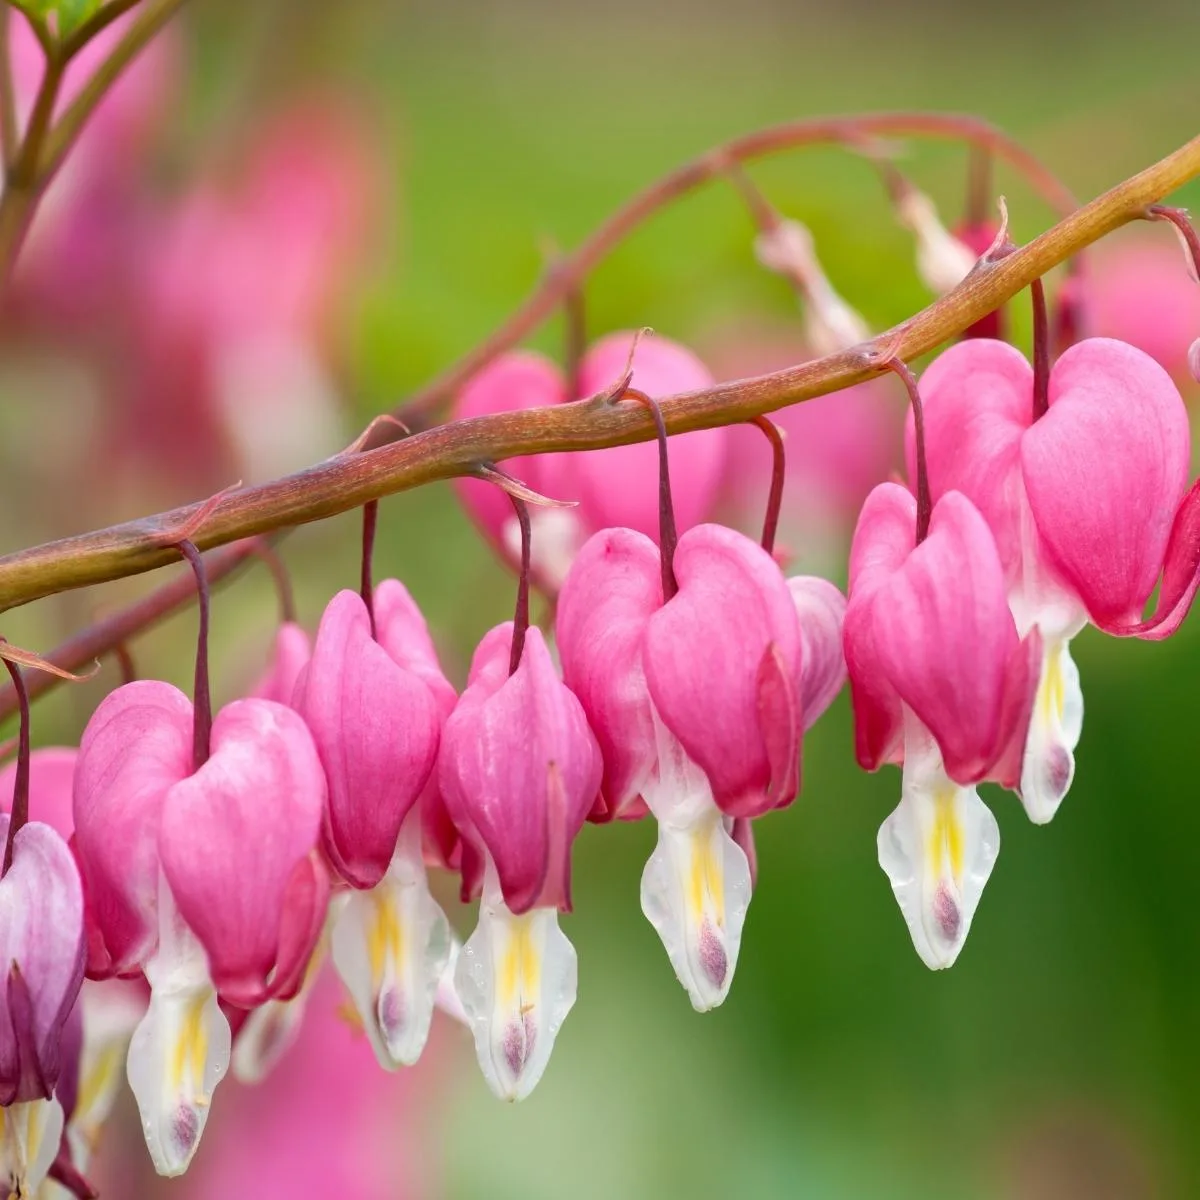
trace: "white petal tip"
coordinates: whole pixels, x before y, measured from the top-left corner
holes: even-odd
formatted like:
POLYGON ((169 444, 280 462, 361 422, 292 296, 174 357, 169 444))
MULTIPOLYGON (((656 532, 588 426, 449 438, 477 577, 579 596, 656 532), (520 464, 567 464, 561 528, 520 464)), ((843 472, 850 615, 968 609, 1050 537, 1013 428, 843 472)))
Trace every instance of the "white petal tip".
POLYGON ((462 949, 455 972, 455 986, 474 1037, 477 1057, 488 1086, 497 1097, 506 1101, 521 1100, 531 1093, 544 1074, 560 1028, 575 1002, 577 990, 577 960, 574 948, 559 928, 557 910, 542 907, 516 917, 507 909, 493 880, 487 880, 477 928, 462 949))
POLYGON ((696 1011, 707 1012, 720 1005, 729 994, 752 890, 749 865, 744 852, 729 835, 716 807, 684 829, 660 822, 658 843, 644 870, 640 889, 643 913, 657 931, 677 975, 696 1011))
POLYGON ((331 942, 332 961, 351 996, 380 1066, 390 1072, 418 1062, 428 1038, 438 986, 450 954, 451 936, 447 919, 431 895, 417 845, 412 854, 406 852, 403 843, 383 880, 372 891, 351 893, 332 927, 331 942))

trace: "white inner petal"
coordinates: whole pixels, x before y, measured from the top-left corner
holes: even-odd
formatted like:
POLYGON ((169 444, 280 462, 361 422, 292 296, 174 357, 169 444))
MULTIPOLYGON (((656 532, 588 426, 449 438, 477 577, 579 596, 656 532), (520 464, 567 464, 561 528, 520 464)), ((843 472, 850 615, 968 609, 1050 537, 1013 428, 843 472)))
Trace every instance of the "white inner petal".
POLYGON ((139 1108, 146 1144, 159 1175, 176 1176, 187 1170, 206 1123, 213 1092, 228 1067, 231 1047, 230 1026, 218 1006, 204 949, 178 914, 167 883, 159 877, 159 946, 144 971, 151 990, 150 1003, 130 1042, 126 1071, 139 1108))
POLYGON ((1075 771, 1074 751, 1081 735, 1083 716, 1083 701, 1078 669, 1069 652, 1069 638, 1045 638, 1038 688, 1023 759, 1020 796, 1029 818, 1040 825, 1052 819, 1070 787, 1075 771))
POLYGON ((455 986, 475 1041, 477 1057, 487 1083, 497 1097, 510 1101, 523 1099, 535 1088, 548 1062, 559 1030, 575 1002, 577 991, 577 958, 574 948, 559 928, 557 908, 535 908, 518 917, 505 906, 494 863, 488 858, 477 927, 461 950, 455 974, 455 986))
POLYGON ((121 980, 96 981, 84 980, 80 996, 83 1024, 83 1039, 76 1104, 68 1126, 68 1134, 75 1166, 82 1172, 97 1148, 103 1125, 109 1115, 122 1081, 122 1068, 133 1033, 146 1011, 145 999, 138 986, 121 980))
POLYGON ((690 758, 652 708, 658 752, 656 766, 642 793, 658 824, 658 843, 644 870, 641 883, 641 904, 644 913, 659 935, 675 970, 696 1011, 707 1011, 723 1003, 731 986, 752 889, 749 863, 743 850, 733 841, 704 771, 690 758))
POLYGON ((6 1187, 6 1195, 20 1198, 34 1195, 42 1184, 58 1152, 63 1128, 63 1110, 56 1099, 14 1104, 5 1108, 0 1106, 0 1187, 6 1187))
POLYGON ((879 863, 889 879, 920 958, 931 970, 952 966, 965 942, 981 893, 991 873, 999 851, 999 829, 994 817, 973 787, 962 787, 947 777, 937 746, 925 727, 906 708, 902 797, 899 805, 881 826, 878 837, 879 863))
POLYGON ((368 891, 355 891, 348 897, 333 926, 331 940, 333 963, 350 993, 379 1063, 388 1070, 417 1062, 428 1037, 439 981, 449 957, 451 937, 448 921, 430 892, 421 850, 420 816, 415 807, 405 822, 388 872, 376 887, 368 891))
POLYGON ((326 959, 330 918, 327 914, 325 929, 311 956, 299 991, 288 1000, 271 999, 249 1012, 234 1041, 231 1062, 232 1073, 239 1082, 251 1086, 261 1083, 276 1067, 296 1041, 301 1028, 309 997, 326 959))

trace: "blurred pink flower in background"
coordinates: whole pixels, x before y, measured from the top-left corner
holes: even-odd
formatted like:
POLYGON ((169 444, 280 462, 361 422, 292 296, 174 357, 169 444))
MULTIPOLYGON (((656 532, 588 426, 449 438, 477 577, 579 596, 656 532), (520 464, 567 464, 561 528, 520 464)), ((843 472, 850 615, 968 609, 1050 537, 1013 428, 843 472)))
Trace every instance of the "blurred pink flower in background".
POLYGON ((1189 347, 1200 332, 1200 288, 1189 275, 1183 253, 1167 228, 1157 228, 1132 235, 1110 239, 1095 250, 1089 261, 1085 314, 1091 334, 1115 338, 1131 344, 1153 357, 1180 384, 1191 381, 1188 365, 1189 347))
MULTIPOLYGON (((814 399, 768 416, 784 431, 787 471, 780 525, 780 541, 809 565, 840 556, 867 493, 899 466, 904 409, 897 391, 882 379, 814 399)), ((811 357, 793 331, 767 325, 719 331, 710 337, 702 350, 720 380, 763 374, 801 363, 811 357)), ((731 518, 742 528, 754 533, 760 528, 771 477, 770 448, 759 430, 744 425, 729 427, 729 449, 724 498, 731 518)))
POLYGON ((197 459, 197 438, 205 445, 208 462, 225 458, 232 469, 254 480, 280 474, 326 456, 346 439, 341 403, 330 369, 335 313, 344 309, 349 288, 362 266, 375 229, 381 184, 360 123, 338 105, 306 101, 264 125, 253 137, 235 185, 219 177, 206 178, 151 227, 140 250, 133 379, 128 381, 130 425, 118 434, 119 443, 135 439, 187 464, 197 459))

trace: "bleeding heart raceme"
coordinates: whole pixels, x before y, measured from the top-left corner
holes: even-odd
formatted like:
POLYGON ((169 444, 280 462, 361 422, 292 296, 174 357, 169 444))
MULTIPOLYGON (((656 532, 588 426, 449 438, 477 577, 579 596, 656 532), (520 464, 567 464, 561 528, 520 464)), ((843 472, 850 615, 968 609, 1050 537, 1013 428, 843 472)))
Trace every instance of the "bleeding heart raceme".
MULTIPOLYGON (((1040 823, 1051 819, 1071 784, 1084 711, 1078 673, 1068 643, 1088 622, 1108 633, 1157 640, 1173 634, 1187 614, 1196 591, 1200 558, 1200 489, 1187 490, 1191 443, 1185 406, 1171 378, 1149 356, 1131 346, 1108 339, 1088 339, 1063 353, 1048 377, 1048 411, 1034 418, 1034 372, 1019 351, 999 341, 977 340, 955 346, 939 357, 923 376, 929 481, 934 500, 955 489, 971 499, 991 528, 1004 572, 1007 596, 1020 635, 1037 628, 1043 642, 1036 703, 1018 785, 1028 816, 1040 823), (1162 587, 1154 616, 1143 620, 1143 609, 1161 577, 1162 587)), ((910 474, 915 470, 911 419, 908 440, 910 474)))
MULTIPOLYGON (((655 445, 643 443, 576 454, 551 454, 507 460, 504 467, 537 492, 579 500, 576 508, 543 508, 534 512, 532 579, 546 592, 557 595, 577 552, 590 535, 603 528, 626 526, 657 538, 658 506, 655 445)), ((621 331, 598 340, 582 358, 577 375, 578 396, 571 396, 560 369, 540 355, 525 352, 503 355, 466 384, 454 411, 461 418, 558 404, 607 391, 622 379, 633 349, 632 385, 652 398, 712 386, 712 375, 685 346, 657 336, 634 341, 636 335, 621 331)), ((675 437, 672 448, 679 471, 678 514, 684 529, 706 518, 716 500, 726 455, 726 430, 712 429, 675 437)), ((465 507, 496 549, 515 565, 520 547, 520 532, 507 497, 494 486, 477 480, 461 479, 455 482, 465 507)))
POLYGON ((1019 782, 1042 641, 1036 628, 1022 641, 1007 605, 1004 573, 992 534, 978 510, 961 493, 949 492, 934 507, 927 538, 916 544, 917 501, 903 486, 887 482, 874 489, 864 506, 851 547, 849 599, 843 640, 855 715, 857 759, 862 768, 873 771, 886 762, 903 764, 903 799, 878 832, 879 861, 891 882, 919 955, 931 969, 951 966, 960 951, 1000 847, 995 818, 979 798, 973 785, 988 778, 1011 788, 1019 782))
POLYGON ((555 628, 567 683, 579 697, 604 753, 604 779, 593 820, 639 817, 649 808, 659 823, 659 840, 642 879, 642 903, 696 1009, 704 1011, 720 1003, 729 991, 752 887, 748 857, 732 835, 734 819, 755 817, 791 802, 797 790, 800 735, 832 701, 844 678, 840 640, 843 599, 834 586, 815 578, 786 581, 771 556, 749 538, 723 527, 702 524, 681 536, 672 560, 679 591, 664 602, 660 549, 649 538, 631 529, 611 529, 595 535, 583 549, 561 593, 555 628))
POLYGON ((401 583, 387 579, 374 591, 374 623, 365 601, 351 590, 338 593, 324 611, 309 664, 297 684, 293 703, 313 734, 329 784, 322 843, 339 876, 351 887, 331 928, 333 960, 352 996, 380 1064, 389 1069, 416 1062, 427 1040, 437 987, 450 950, 450 929, 429 890, 423 858, 423 816, 437 826, 439 799, 433 777, 442 726, 454 705, 455 692, 442 674, 423 616, 401 583))
POLYGON ((577 957, 558 925, 558 912, 570 912, 570 849, 599 791, 602 772, 601 753, 578 698, 561 682, 539 629, 527 629, 515 668, 512 663, 514 625, 508 622, 489 631, 475 652, 468 683, 444 729, 438 767, 441 790, 463 840, 463 899, 482 893, 478 925, 461 950, 454 983, 475 1038, 477 1057, 489 1086, 498 1097, 515 1101, 529 1094, 546 1068, 558 1031, 577 998, 577 957))
POLYGON ((210 756, 197 766, 193 747, 194 709, 187 697, 166 682, 138 681, 116 689, 98 706, 83 735, 74 779, 75 840, 93 922, 88 972, 97 978, 143 971, 151 987, 151 1004, 129 1047, 128 1070, 153 1162, 161 1174, 180 1175, 190 1162, 207 1118, 211 1094, 229 1062, 230 1030, 216 999, 244 1008, 296 992, 323 922, 328 898, 328 877, 316 850, 325 799, 325 779, 311 734, 295 711, 272 701, 246 698, 227 705, 212 724, 210 756))

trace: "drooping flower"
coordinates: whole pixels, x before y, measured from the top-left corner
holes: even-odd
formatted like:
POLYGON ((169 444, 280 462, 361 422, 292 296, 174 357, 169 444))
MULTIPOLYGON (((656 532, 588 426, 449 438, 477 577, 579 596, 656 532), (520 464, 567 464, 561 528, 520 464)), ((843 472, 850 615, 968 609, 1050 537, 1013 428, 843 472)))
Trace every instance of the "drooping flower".
POLYGON ((468 683, 444 729, 438 767, 442 793, 463 839, 463 898, 481 893, 478 925, 460 953, 454 982, 474 1036, 478 1060, 489 1086, 498 1097, 515 1101, 529 1094, 546 1068, 558 1031, 576 999, 577 954, 558 926, 558 912, 570 912, 570 849, 599 791, 602 771, 601 753, 577 697, 561 682, 539 629, 527 629, 517 665, 510 672, 514 625, 508 622, 489 631, 475 652, 468 683))
POLYGON ((422 615, 401 583, 388 579, 374 591, 374 625, 365 601, 356 592, 340 591, 325 609, 309 663, 295 690, 294 704, 313 733, 328 780, 328 800, 324 824, 324 848, 342 879, 351 887, 330 930, 333 959, 354 1000, 381 1065, 389 1069, 417 1061, 427 1039, 438 982, 450 950, 450 932, 446 918, 429 891, 423 856, 423 809, 438 803, 430 787, 442 726, 454 702, 454 691, 442 674, 422 615))
MULTIPOLYGON (((98 1142, 101 1131, 117 1095, 121 1074, 120 1070, 134 1029, 146 1010, 144 990, 137 982, 84 980, 74 1009, 81 1039, 76 1062, 64 1062, 74 1073, 73 1102, 62 1104, 67 1123, 65 1139, 74 1169, 84 1171, 98 1142)), ((67 747, 46 747, 32 752, 30 759, 29 800, 31 811, 69 844, 74 832, 73 807, 73 781, 78 751, 67 747)), ((0 771, 0 807, 10 812, 15 789, 18 765, 15 761, 0 771)))
MULTIPOLYGON (((0 881, 0 962, 6 964, 0 998, 0 1178, 15 1195, 27 1195, 37 1190, 58 1154, 64 1123, 63 1108, 55 1093, 64 1064, 63 1031, 79 994, 85 959, 83 892, 78 869, 66 842, 50 825, 29 821, 12 838, 12 860, 0 881)), ((0 844, 7 844, 11 817, 0 813, 0 844)))
POLYGON ((164 1175, 184 1172, 203 1132, 213 1090, 229 1063, 230 1031, 216 999, 246 1008, 298 989, 328 901, 328 878, 315 850, 325 798, 324 774, 311 736, 298 714, 268 700, 237 700, 222 709, 212 726, 210 756, 197 766, 193 750, 193 704, 165 682, 140 681, 118 688, 100 704, 83 734, 75 778, 75 840, 96 932, 90 945, 89 971, 99 977, 143 970, 151 988, 150 1005, 129 1046, 128 1070, 155 1169, 164 1175))
MULTIPOLYGON (((977 340, 950 348, 927 370, 920 386, 925 403, 929 481, 934 500, 954 489, 970 498, 991 527, 1005 575, 1008 598, 1019 636, 1036 627, 1043 641, 1038 694, 1019 786, 1021 798, 1032 820, 1046 822, 1053 816, 1072 781, 1084 710, 1079 675, 1069 651, 1070 640, 1089 622, 1110 634, 1158 639, 1172 634, 1185 616, 1195 591, 1198 547, 1193 527, 1198 518, 1196 490, 1186 494, 1190 449, 1186 407, 1167 373, 1146 354, 1119 341, 1092 338, 1076 344, 1060 358, 1049 376, 1049 410, 1035 420, 1033 369, 1017 350, 999 341, 977 340), (1162 588, 1155 615, 1143 621, 1143 609, 1162 576, 1162 588)), ((908 464, 914 469, 911 421, 908 464)))
POLYGON ((1042 643, 1036 629, 1022 641, 1008 607, 1004 573, 994 539, 979 511, 959 492, 946 492, 934 507, 927 538, 916 544, 917 501, 902 485, 879 484, 865 503, 851 549, 849 602, 845 617, 844 643, 855 717, 857 758, 862 768, 873 771, 889 761, 903 765, 902 801, 879 830, 879 863, 888 876, 920 957, 934 970, 952 965, 961 949, 999 849, 999 828, 973 786, 986 778, 1014 788, 1019 780, 1042 643))
MULTIPOLYGON (((534 525, 532 577, 541 589, 556 595, 581 545, 598 529, 624 525, 657 537, 656 450, 650 443, 580 453, 544 455, 505 461, 504 468, 544 495, 579 500, 576 508, 540 508, 531 514, 534 525)), ((635 334, 613 333, 597 341, 580 360, 578 375, 580 397, 571 396, 560 369, 542 356, 523 352, 503 356, 467 383, 454 410, 459 418, 553 405, 600 393, 615 385, 625 372, 635 334)), ((678 504, 680 526, 686 528, 706 518, 715 500, 725 461, 725 429, 689 433, 674 440, 673 451, 680 469, 678 504)), ((632 386, 653 397, 711 386, 712 375, 688 348, 662 337, 646 337, 637 342, 632 361, 632 386)), ((460 479, 455 482, 465 507, 496 550, 515 566, 520 555, 520 530, 507 497, 492 485, 478 480, 460 479)))
POLYGON ((681 536, 672 561, 679 592, 664 602, 661 552, 646 536, 625 528, 600 532, 586 544, 559 598, 556 631, 566 681, 581 701, 603 750, 605 777, 593 819, 639 816, 648 808, 659 823, 659 841, 642 878, 642 904, 695 1008, 702 1011, 721 1003, 730 988, 751 889, 751 868, 742 844, 733 835, 735 823, 789 803, 797 792, 800 733, 824 710, 841 684, 840 594, 823 580, 797 579, 788 584, 767 551, 733 530, 703 524, 681 536))

